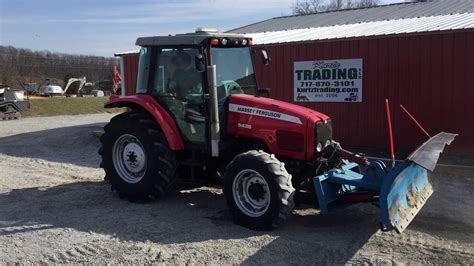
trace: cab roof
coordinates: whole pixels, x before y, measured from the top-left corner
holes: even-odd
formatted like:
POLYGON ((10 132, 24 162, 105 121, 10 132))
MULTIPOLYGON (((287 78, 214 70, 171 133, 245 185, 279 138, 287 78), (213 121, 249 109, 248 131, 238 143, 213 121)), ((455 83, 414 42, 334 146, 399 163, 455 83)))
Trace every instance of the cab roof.
POLYGON ((174 35, 162 36, 144 37, 140 37, 137 39, 135 44, 139 46, 162 46, 167 45, 167 46, 190 45, 200 45, 204 41, 211 38, 235 38, 241 39, 245 36, 241 34, 222 33, 215 31, 204 31, 199 29, 194 33, 178 34, 174 35))

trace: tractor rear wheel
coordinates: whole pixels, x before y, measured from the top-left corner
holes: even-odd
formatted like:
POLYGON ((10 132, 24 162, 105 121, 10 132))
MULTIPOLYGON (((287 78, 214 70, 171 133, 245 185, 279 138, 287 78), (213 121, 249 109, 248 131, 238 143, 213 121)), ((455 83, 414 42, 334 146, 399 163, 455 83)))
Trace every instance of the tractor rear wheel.
POLYGON ((101 167, 104 168, 106 175, 105 179, 109 180, 113 189, 117 190, 121 198, 125 197, 132 201, 149 199, 163 196, 171 186, 175 175, 177 164, 175 153, 170 149, 166 140, 160 128, 150 115, 137 112, 126 112, 118 115, 112 118, 109 124, 105 126, 104 133, 101 137, 102 146, 98 153, 102 155, 102 162, 101 167))
POLYGON ((262 151, 251 150, 237 155, 227 167, 224 177, 224 192, 235 223, 252 229, 261 230, 265 230, 277 228, 288 217, 294 206, 293 198, 295 189, 293 187, 291 181, 291 176, 286 170, 283 163, 276 159, 275 156, 262 151))

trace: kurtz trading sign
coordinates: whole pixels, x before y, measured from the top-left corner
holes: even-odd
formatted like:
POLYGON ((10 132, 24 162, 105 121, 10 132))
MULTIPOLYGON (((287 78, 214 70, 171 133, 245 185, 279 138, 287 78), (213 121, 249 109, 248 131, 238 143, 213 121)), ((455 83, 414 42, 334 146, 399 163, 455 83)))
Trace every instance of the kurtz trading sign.
POLYGON ((327 60, 294 62, 294 102, 362 102, 362 59, 342 59, 340 60, 327 60))

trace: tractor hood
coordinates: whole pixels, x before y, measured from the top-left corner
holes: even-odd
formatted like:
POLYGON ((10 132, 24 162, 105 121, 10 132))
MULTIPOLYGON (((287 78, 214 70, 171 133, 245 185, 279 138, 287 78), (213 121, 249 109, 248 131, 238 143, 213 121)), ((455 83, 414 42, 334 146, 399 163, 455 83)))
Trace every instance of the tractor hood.
POLYGON ((292 123, 296 123, 305 124, 307 120, 314 122, 328 120, 330 118, 326 115, 309 108, 286 102, 263 97, 258 97, 242 94, 234 94, 229 97, 229 111, 258 116, 265 117, 282 121, 286 121, 292 123))
POLYGON ((264 142, 269 151, 277 155, 284 157, 302 160, 312 160, 315 155, 316 144, 326 145, 332 138, 332 130, 330 121, 328 116, 311 109, 285 102, 267 98, 241 94, 234 94, 229 97, 228 108, 227 131, 230 135, 250 139, 257 139, 264 142))

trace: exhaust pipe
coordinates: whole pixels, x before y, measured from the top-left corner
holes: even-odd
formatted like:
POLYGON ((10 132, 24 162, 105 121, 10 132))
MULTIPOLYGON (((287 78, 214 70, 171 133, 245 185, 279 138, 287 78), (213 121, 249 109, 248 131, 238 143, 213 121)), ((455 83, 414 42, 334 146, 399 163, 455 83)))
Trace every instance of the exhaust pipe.
POLYGON ((208 80, 209 84, 210 92, 210 98, 211 132, 211 157, 218 157, 219 155, 220 128, 219 123, 218 103, 217 96, 217 86, 216 69, 216 65, 212 65, 207 67, 208 80))

